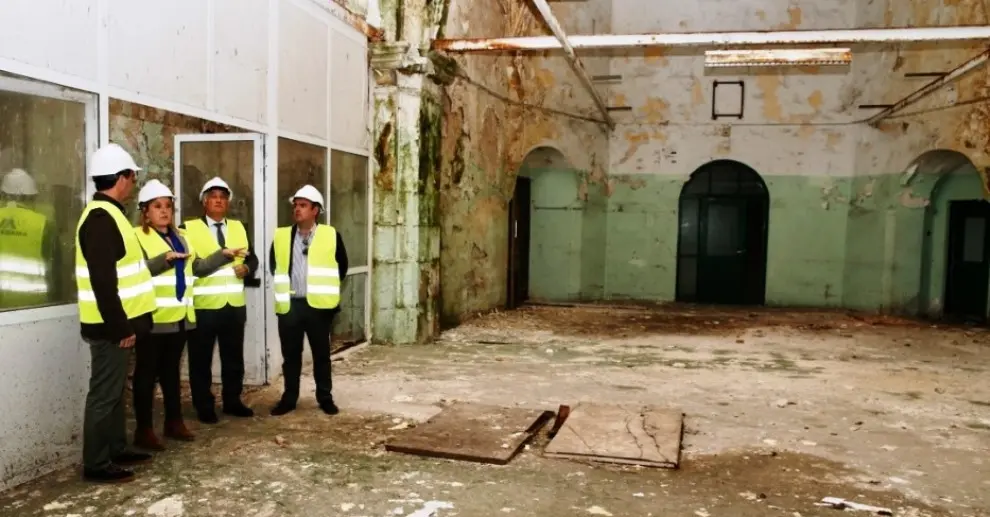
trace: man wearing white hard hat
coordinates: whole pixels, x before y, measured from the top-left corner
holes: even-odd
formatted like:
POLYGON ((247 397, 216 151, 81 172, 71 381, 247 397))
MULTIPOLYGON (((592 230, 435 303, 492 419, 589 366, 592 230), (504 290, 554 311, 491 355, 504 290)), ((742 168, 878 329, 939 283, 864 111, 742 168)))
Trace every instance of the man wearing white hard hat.
POLYGON ((80 215, 76 233, 75 269, 82 337, 89 344, 92 360, 90 381, 85 410, 83 444, 84 479, 100 482, 124 482, 133 480, 133 472, 123 467, 150 461, 151 455, 127 451, 126 422, 123 398, 131 349, 138 337, 148 333, 152 325, 152 314, 157 308, 151 273, 146 266, 141 246, 123 207, 133 190, 139 168, 129 154, 119 145, 111 143, 98 149, 91 157, 87 173, 94 183, 97 192, 80 215))
POLYGON ((165 412, 164 437, 190 442, 195 438, 185 425, 181 409, 180 388, 181 359, 188 335, 196 326, 193 285, 194 278, 210 275, 237 257, 243 257, 247 250, 223 248, 206 257, 188 242, 184 232, 174 226, 174 196, 171 190, 158 180, 151 180, 143 186, 138 195, 138 205, 141 212, 141 223, 135 230, 146 257, 148 266, 154 276, 155 293, 158 307, 152 316, 153 322, 151 333, 138 340, 133 381, 133 405, 136 423, 134 444, 142 448, 154 451, 164 450, 165 446, 155 433, 153 423, 153 405, 155 385, 160 383, 165 412))
POLYGON ((270 270, 274 277, 275 306, 283 360, 284 391, 280 401, 271 411, 272 416, 282 415, 295 410, 299 395, 304 337, 308 338, 313 358, 317 402, 328 416, 339 412, 332 395, 330 336, 334 317, 339 313, 340 289, 348 268, 348 261, 343 241, 333 226, 316 223, 325 208, 324 197, 314 186, 306 185, 299 189, 289 201, 293 204, 294 226, 277 228, 269 254, 270 270))
POLYGON ((55 290, 54 273, 60 270, 60 264, 54 263, 56 242, 54 227, 46 216, 38 211, 34 203, 38 192, 34 179, 23 169, 14 169, 6 174, 0 182, 0 310, 40 306, 58 299, 55 290))
POLYGON ((253 417, 254 411, 242 402, 244 368, 244 336, 246 320, 245 279, 254 277, 258 264, 246 228, 240 221, 228 218, 227 213, 233 193, 229 185, 218 176, 205 183, 200 195, 204 210, 203 217, 186 220, 182 225, 191 246, 204 255, 210 255, 223 248, 247 249, 247 257, 238 257, 211 275, 197 278, 194 284, 194 304, 197 316, 197 328, 189 337, 188 363, 193 404, 201 423, 218 423, 212 390, 212 364, 215 345, 219 345, 222 384, 221 397, 223 413, 238 417, 253 417))

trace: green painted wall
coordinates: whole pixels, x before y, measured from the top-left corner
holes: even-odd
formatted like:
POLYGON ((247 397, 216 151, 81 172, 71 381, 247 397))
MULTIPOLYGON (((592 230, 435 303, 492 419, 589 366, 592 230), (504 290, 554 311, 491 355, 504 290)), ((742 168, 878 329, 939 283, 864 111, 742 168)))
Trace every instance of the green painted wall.
POLYGON ((583 223, 585 212, 585 203, 579 196, 579 176, 574 170, 560 168, 529 168, 520 174, 532 179, 531 218, 530 274, 529 293, 531 299, 549 301, 567 301, 582 299, 582 250, 584 242, 583 223))
POLYGON ((605 277, 607 254, 607 236, 608 200, 603 189, 594 184, 585 194, 584 212, 582 222, 582 241, 580 298, 584 300, 601 300, 605 295, 605 277))
MULTIPOLYGON (((817 176, 764 176, 771 198, 768 230, 767 305, 781 306, 836 307, 909 313, 940 312, 944 282, 948 200, 980 198, 981 187, 978 175, 972 168, 941 176, 919 173, 906 184, 902 174, 840 178, 817 176)), ((675 295, 678 200, 685 177, 653 175, 612 176, 613 187, 607 197, 596 188, 589 189, 585 200, 579 194, 580 175, 567 171, 542 170, 526 172, 533 179, 533 227, 531 261, 531 292, 535 298, 553 300, 598 299, 673 300, 675 295)))
POLYGON ((668 300, 674 298, 676 273, 677 219, 678 198, 684 179, 657 175, 627 177, 613 176, 614 186, 608 200, 606 228, 607 250, 605 261, 605 293, 607 298, 668 300))

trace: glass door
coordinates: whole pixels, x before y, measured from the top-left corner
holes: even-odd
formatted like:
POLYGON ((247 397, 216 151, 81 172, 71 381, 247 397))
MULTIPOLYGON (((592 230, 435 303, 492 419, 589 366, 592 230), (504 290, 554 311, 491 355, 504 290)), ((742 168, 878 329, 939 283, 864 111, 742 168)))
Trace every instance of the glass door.
MULTIPOLYGON (((267 273, 268 246, 265 240, 264 167, 264 135, 252 133, 176 135, 174 144, 175 160, 174 193, 176 197, 176 221, 182 221, 204 216, 199 193, 207 180, 219 176, 233 189, 227 216, 244 224, 259 265, 254 277, 245 279, 247 315, 244 345, 245 369, 245 384, 261 385, 267 381, 267 349, 265 323, 268 301, 264 287, 267 273)), ((220 361, 217 347, 213 362, 214 382, 220 382, 220 361)))

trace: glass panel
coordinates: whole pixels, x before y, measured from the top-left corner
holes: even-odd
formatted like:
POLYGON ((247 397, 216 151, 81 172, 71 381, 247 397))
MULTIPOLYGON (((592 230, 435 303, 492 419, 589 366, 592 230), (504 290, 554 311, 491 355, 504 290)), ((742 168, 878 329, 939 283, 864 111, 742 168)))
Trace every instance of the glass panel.
POLYGON ((733 168, 718 167, 712 171, 711 194, 734 194, 738 193, 739 188, 739 174, 737 169, 733 168))
POLYGON ((277 188, 278 196, 276 201, 278 226, 289 226, 293 224, 292 207, 289 199, 298 189, 307 184, 313 185, 325 196, 327 195, 326 182, 326 148, 282 138, 280 138, 278 144, 278 177, 277 188))
POLYGON ((693 255, 697 253, 698 249, 698 199, 694 198, 682 199, 680 204, 679 225, 679 253, 693 255))
MULTIPOLYGON (((254 183, 254 141, 205 141, 203 142, 183 142, 180 149, 181 169, 181 198, 180 217, 184 221, 201 217, 205 214, 199 192, 207 181, 216 176, 222 178, 233 190, 227 213, 227 217, 241 221, 246 227, 249 237, 253 236, 254 221, 253 217, 254 183)), ((260 245, 254 242, 256 248, 260 245)))
MULTIPOLYGON (((86 134, 86 105, 81 102, 56 99, 35 95, 5 91, 0 82, 0 311, 48 305, 74 303, 76 296, 74 276, 75 230, 85 200, 86 134)), ((33 81, 19 80, 17 84, 31 87, 33 81)))
POLYGON ((986 229, 986 219, 979 217, 966 217, 964 224, 963 249, 963 262, 983 262, 984 258, 984 253, 986 229))
POLYGON ((368 213, 368 161, 367 157, 335 150, 331 151, 331 209, 330 222, 340 233, 345 243, 350 267, 368 266, 367 252, 369 228, 368 213))
POLYGON ((694 173, 682 189, 682 196, 695 194, 694 195, 704 194, 708 193, 710 180, 710 174, 706 171, 702 170, 694 173))
POLYGON ((683 301, 690 301, 695 299, 697 291, 697 259, 694 257, 680 257, 678 260, 677 272, 678 276, 677 291, 678 289, 677 298, 683 301))
POLYGON ((336 316, 332 334, 334 350, 347 343, 362 342, 365 338, 364 328, 365 322, 365 298, 367 279, 367 273, 352 275, 348 273, 343 282, 340 304, 341 312, 336 316))
POLYGON ((741 225, 739 219, 742 215, 738 205, 721 203, 710 203, 707 208, 706 237, 706 248, 705 252, 707 256, 729 256, 736 255, 737 251, 741 248, 740 243, 741 234, 739 230, 741 225))

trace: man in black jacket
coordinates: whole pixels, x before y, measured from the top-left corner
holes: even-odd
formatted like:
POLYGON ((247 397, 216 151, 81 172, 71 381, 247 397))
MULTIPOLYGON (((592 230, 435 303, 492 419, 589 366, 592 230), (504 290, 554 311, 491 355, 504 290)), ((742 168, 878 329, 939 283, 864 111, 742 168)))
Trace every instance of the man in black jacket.
POLYGON ((133 263, 134 248, 136 237, 124 213, 123 203, 133 191, 139 169, 129 154, 116 144, 110 144, 93 153, 88 172, 98 190, 84 212, 77 230, 76 272, 82 337, 90 346, 92 361, 91 375, 85 410, 83 445, 84 479, 98 482, 124 482, 133 480, 133 472, 122 467, 151 461, 151 455, 127 451, 126 420, 123 398, 130 352, 138 335, 150 332, 155 304, 150 274, 142 262, 133 263))

